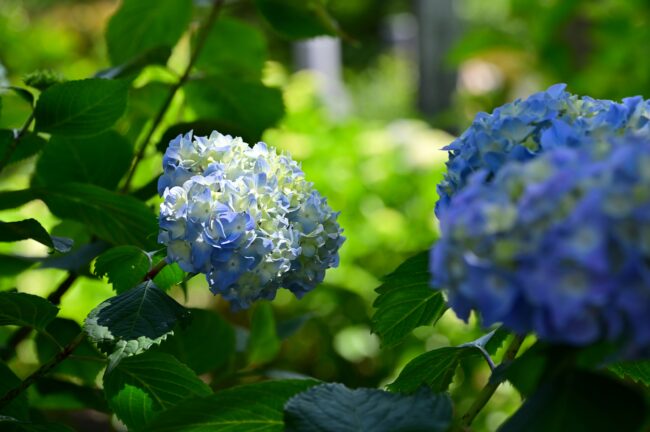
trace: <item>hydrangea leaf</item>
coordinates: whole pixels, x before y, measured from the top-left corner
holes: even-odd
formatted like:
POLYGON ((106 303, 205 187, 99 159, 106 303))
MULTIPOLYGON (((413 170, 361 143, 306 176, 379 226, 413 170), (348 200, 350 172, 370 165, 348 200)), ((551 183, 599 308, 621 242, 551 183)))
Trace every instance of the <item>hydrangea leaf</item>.
POLYGON ((188 398, 212 395, 210 388, 196 376, 194 372, 171 355, 158 352, 146 352, 148 353, 125 359, 104 376, 104 391, 110 407, 123 422, 131 429, 140 430, 160 412, 171 408, 188 398))
POLYGON ((337 33, 338 28, 336 23, 328 13, 322 0, 255 0, 255 4, 262 15, 277 32, 286 37, 292 39, 300 39, 309 38, 321 35, 333 35, 337 33))
POLYGON ((53 136, 38 159, 32 181, 32 186, 54 186, 70 182, 89 183, 111 190, 115 189, 119 181, 129 168, 132 157, 132 146, 127 140, 115 131, 108 131, 89 138, 81 138, 53 136))
POLYGON ((609 370, 622 378, 631 380, 638 383, 642 384, 647 387, 650 387, 650 361, 644 360, 646 361, 633 361, 616 363, 610 366, 609 370))
POLYGON ((407 430, 411 432, 445 432, 451 424, 452 414, 452 405, 449 396, 445 394, 434 394, 425 388, 413 395, 402 395, 375 389, 363 388, 352 390, 341 384, 323 384, 312 388, 291 398, 285 406, 286 432, 336 431, 341 432, 387 432, 407 430))
POLYGON ((168 46, 157 46, 143 52, 126 62, 98 72, 95 75, 96 78, 111 79, 135 79, 141 70, 150 65, 165 65, 171 54, 171 48, 168 46))
POLYGON ((0 325, 8 325, 27 326, 41 331, 45 329, 50 322, 55 318, 58 312, 58 308, 53 304, 47 300, 38 296, 25 293, 11 292, 0 292, 0 325))
MULTIPOLYGON (((25 420, 29 419, 29 407, 26 393, 23 392, 10 403, 0 410, 0 418, 6 416, 21 420, 25 420)), ((2 395, 20 385, 21 381, 4 362, 0 364, 0 394, 2 395)), ((5 309, 0 307, 0 311, 5 309)), ((4 306, 1 302, 0 306, 4 306)))
POLYGON ((157 350, 171 354, 198 374, 214 371, 221 373, 230 366, 235 354, 235 335, 233 327, 217 314, 209 310, 197 309, 191 309, 190 323, 174 330, 174 334, 161 343, 157 350))
MULTIPOLYGON (((21 161, 36 154, 44 148, 47 143, 44 139, 34 133, 27 132, 21 137, 7 162, 9 164, 21 161)), ((14 138, 14 132, 10 130, 0 130, 0 157, 4 157, 13 144, 14 138)))
POLYGON ((151 260, 145 251, 135 246, 119 246, 102 253, 95 262, 94 273, 100 277, 106 276, 118 294, 136 286, 142 280, 149 270, 151 266, 151 260))
POLYGON ((186 275, 184 271, 181 269, 177 263, 172 263, 167 265, 154 277, 154 281, 159 288, 165 291, 167 291, 174 286, 180 284, 184 280, 186 275))
MULTIPOLYGON (((56 376, 61 376, 74 377, 81 380, 84 384, 93 386, 100 371, 104 368, 103 357, 92 345, 88 340, 84 340, 75 350, 75 355, 66 359, 57 366, 51 373, 56 376), (80 355, 86 359, 80 360, 74 357, 80 355)), ((58 318, 50 323, 45 330, 57 341, 58 345, 51 339, 42 334, 38 334, 35 339, 37 355, 39 360, 42 364, 52 359, 59 351, 61 346, 65 346, 73 340, 81 331, 80 325, 71 320, 58 318)))
POLYGON ((105 301, 91 311, 85 321, 84 329, 92 341, 96 343, 99 349, 109 355, 109 371, 115 367, 123 358, 142 353, 154 345, 160 344, 165 338, 173 333, 173 329, 177 322, 182 321, 188 316, 189 312, 161 290, 151 281, 147 281, 134 288, 105 301))
POLYGON ((44 423, 38 423, 18 420, 9 416, 0 416, 0 427, 5 428, 13 432, 75 432, 66 425, 59 423, 46 422, 44 423))
POLYGON ((94 387, 94 381, 85 385, 81 385, 73 383, 66 379, 56 379, 48 377, 43 377, 34 383, 29 395, 30 407, 41 410, 60 411, 91 409, 101 412, 109 413, 109 409, 102 391, 94 387))
POLYGON ((274 359, 280 351, 280 340, 277 333, 275 320, 272 305, 268 302, 260 302, 255 307, 252 313, 250 335, 248 341, 248 360, 250 364, 261 364, 266 363, 274 359))
POLYGON ((641 392, 614 379, 593 372, 569 370, 543 382, 539 389, 527 398, 521 407, 498 431, 503 432, 587 431, 591 432, 606 431, 640 431, 648 411, 641 392))
POLYGON ((50 236, 38 221, 30 218, 21 221, 11 222, 4 222, 0 221, 0 242, 12 242, 29 239, 32 239, 59 252, 68 252, 72 246, 72 240, 55 236, 50 236))
POLYGON ((375 290, 379 295, 373 304, 376 310, 372 320, 373 331, 377 333, 381 338, 383 346, 388 347, 398 344, 414 329, 420 326, 429 325, 436 322, 447 309, 441 293, 431 289, 429 285, 430 277, 428 269, 428 252, 423 252, 410 258, 400 265, 394 272, 383 278, 383 284, 375 290))
POLYGON ((33 106, 34 102, 34 96, 30 90, 21 87, 13 86, 7 86, 5 88, 14 92, 14 93, 25 101, 32 106, 33 106))
POLYGON ((196 432, 210 430, 227 430, 231 432, 247 432, 253 430, 263 432, 284 432, 283 407, 289 398, 317 384, 315 380, 277 380, 245 385, 223 390, 211 396, 189 400, 159 415, 145 430, 160 432, 196 432))
POLYGON ((70 136, 89 136, 98 134, 110 128, 124 112, 126 107, 128 88, 128 83, 118 80, 86 79, 77 81, 70 81, 53 85, 42 93, 35 107, 34 114, 36 120, 35 129, 41 131, 57 135, 70 136))

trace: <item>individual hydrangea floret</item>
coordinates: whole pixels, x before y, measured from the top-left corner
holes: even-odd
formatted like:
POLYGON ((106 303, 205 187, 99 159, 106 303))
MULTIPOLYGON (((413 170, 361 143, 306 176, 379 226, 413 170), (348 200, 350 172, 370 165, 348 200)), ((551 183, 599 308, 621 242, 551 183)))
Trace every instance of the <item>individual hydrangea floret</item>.
POLYGON ((450 198, 465 186, 470 175, 480 170, 485 170, 485 180, 489 181, 508 161, 526 161, 545 151, 558 147, 574 147, 589 144, 595 139, 632 130, 650 134, 650 103, 637 96, 625 99, 619 103, 607 100, 598 100, 587 97, 579 97, 566 92, 564 84, 557 84, 545 91, 534 94, 524 100, 517 100, 498 108, 491 114, 479 113, 466 131, 445 149, 450 151, 446 174, 437 189, 440 198, 436 206, 436 214, 440 217, 442 212, 449 206, 450 198))
POLYGON ((236 309, 249 307, 254 300, 273 299, 278 288, 285 287, 300 297, 323 281, 326 269, 338 265, 338 251, 344 240, 337 220, 338 213, 332 211, 327 202, 306 179, 298 164, 287 155, 279 154, 261 142, 251 147, 240 139, 214 132, 208 137, 193 136, 191 132, 171 141, 163 159, 164 174, 159 178, 158 191, 165 201, 161 204, 159 241, 167 246, 168 261, 177 262, 184 271, 195 273, 204 273, 213 293, 222 295, 236 309))
POLYGON ((590 146, 560 147, 550 149, 531 161, 506 163, 490 182, 486 183, 487 170, 468 177, 466 186, 455 194, 440 220, 442 237, 432 250, 430 263, 434 285, 447 288, 450 305, 461 318, 467 319, 472 309, 479 311, 485 325, 500 322, 519 333, 534 331, 540 339, 581 346, 603 340, 623 342, 622 358, 650 352, 650 136, 629 136, 625 137, 602 137, 592 141, 590 146))

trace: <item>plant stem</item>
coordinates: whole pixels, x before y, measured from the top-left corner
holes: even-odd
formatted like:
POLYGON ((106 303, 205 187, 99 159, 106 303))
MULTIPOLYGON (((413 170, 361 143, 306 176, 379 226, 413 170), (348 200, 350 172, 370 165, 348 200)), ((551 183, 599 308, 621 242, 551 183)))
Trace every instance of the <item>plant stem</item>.
POLYGON ((4 169, 9 162, 13 154, 17 148, 19 142, 31 125, 34 119, 34 112, 32 112, 25 122, 22 127, 15 136, 6 152, 0 161, 0 172, 4 169))
POLYGON ((206 42, 207 37, 219 14, 224 3, 224 0, 214 0, 209 14, 198 36, 194 51, 191 55, 189 62, 181 76, 174 86, 172 86, 168 95, 154 119, 137 152, 122 188, 122 192, 128 192, 132 180, 138 165, 144 156, 146 149, 154 134, 160 125, 169 107, 177 92, 185 83, 188 79, 191 71, 199 56, 206 42))
POLYGON ((143 281, 143 282, 149 280, 153 280, 158 273, 167 265, 167 263, 164 259, 159 262, 144 276, 143 281))
POLYGON ((78 335, 54 357, 25 379, 21 383, 19 386, 7 392, 0 400, 0 410, 8 404, 36 381, 48 373, 71 354, 83 340, 85 336, 83 332, 78 335))
MULTIPOLYGON (((489 380, 488 382, 481 391, 470 408, 461 418, 461 428, 468 428, 481 410, 485 406, 501 383, 501 380, 489 380)), ((506 365, 512 362, 516 356, 526 335, 515 335, 512 341, 508 347, 501 363, 501 365, 506 365)))

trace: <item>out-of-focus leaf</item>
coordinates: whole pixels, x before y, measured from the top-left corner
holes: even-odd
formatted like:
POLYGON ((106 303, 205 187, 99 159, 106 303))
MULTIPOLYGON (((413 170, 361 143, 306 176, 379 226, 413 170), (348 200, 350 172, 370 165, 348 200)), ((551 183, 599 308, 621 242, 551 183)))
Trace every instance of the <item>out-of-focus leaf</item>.
POLYGON ((144 250, 134 246, 119 246, 106 251, 97 258, 94 271, 96 275, 100 277, 107 276, 109 281, 113 286, 116 292, 119 294, 135 286, 142 280, 149 270, 151 266, 151 260, 144 250))
POLYGON ((49 235, 39 222, 34 219, 25 219, 25 220, 14 222, 4 222, 0 221, 0 242, 13 242, 22 240, 31 239, 60 252, 65 252, 69 251, 72 245, 72 240, 49 235))
POLYGON ((322 0, 255 0, 255 4, 262 15, 277 32, 286 37, 292 39, 300 39, 309 38, 321 35, 333 35, 337 33, 338 27, 336 23, 329 14, 326 9, 322 0))
MULTIPOLYGON (((29 412, 28 401, 25 393, 23 392, 10 403, 0 410, 0 418, 6 416, 21 420, 25 420, 29 419, 29 412)), ((0 363, 0 395, 3 395, 7 392, 20 385, 21 381, 5 363, 0 363)))
POLYGON ((149 49, 163 45, 173 47, 188 27, 192 13, 192 2, 185 0, 124 0, 121 6, 109 21, 106 32, 106 39, 109 56, 113 65, 123 64, 133 60, 141 53, 149 49))
POLYGON ((286 432, 334 431, 339 432, 391 432, 398 431, 421 432, 445 432, 451 423, 452 415, 452 404, 449 396, 445 394, 434 394, 424 389, 413 395, 403 395, 386 392, 381 390, 364 388, 352 390, 341 384, 323 384, 311 388, 291 398, 285 406, 286 432))
POLYGON ((609 367, 610 370, 622 378, 631 380, 638 383, 645 385, 646 387, 650 387, 650 361, 645 360, 645 361, 639 360, 641 361, 632 361, 615 363, 609 367))
POLYGON ((234 360, 235 350, 235 338, 234 329, 218 315, 211 311, 199 309, 191 309, 191 320, 188 325, 175 329, 174 334, 161 343, 159 350, 171 354, 198 374, 214 371, 222 372, 234 360))
POLYGON ((43 423, 37 423, 18 420, 9 416, 0 416, 0 427, 3 431, 12 432, 75 432, 64 424, 47 422, 43 423))
MULTIPOLYGON (((27 74, 23 77, 23 81, 26 85, 30 87, 35 88, 42 92, 46 90, 50 87, 56 84, 62 83, 66 81, 64 77, 59 73, 55 71, 48 69, 38 70, 27 74)), ((30 101, 26 99, 28 102, 30 101)))
MULTIPOLYGON (((75 350, 73 355, 62 362, 51 372, 55 375, 71 376, 82 380, 83 384, 93 386, 97 376, 104 366, 103 360, 104 358, 92 345, 88 340, 84 340, 75 350), (85 358, 83 359, 76 359, 77 355, 85 358)), ((50 360, 60 351, 60 347, 66 346, 69 343, 81 332, 80 326, 75 322, 71 320, 57 318, 48 325, 46 329, 51 336, 57 341, 58 346, 48 337, 42 334, 37 335, 36 340, 36 347, 39 360, 42 364, 50 360)))
POLYGON ((89 136, 98 134, 110 128, 125 111, 127 99, 128 83, 124 81, 99 79, 87 79, 76 81, 71 81, 51 86, 41 94, 34 111, 36 121, 35 130, 66 136, 89 136))
POLYGON ((273 309, 269 302, 260 302, 255 305, 252 313, 250 334, 247 348, 249 364, 261 364, 266 363, 274 359, 280 351, 280 341, 277 334, 273 309))
POLYGON ((379 295, 373 304, 376 310, 372 320, 373 331, 379 335, 384 346, 393 346, 399 343, 415 328, 437 322, 446 309, 445 302, 440 291, 432 290, 429 285, 430 275, 428 269, 428 252, 423 252, 407 260, 392 273, 383 278, 383 284, 375 290, 379 295))
MULTIPOLYGON (((18 141, 15 145, 15 150, 12 151, 7 163, 10 164, 21 161, 34 155, 44 148, 47 143, 44 139, 33 133, 26 132, 18 141)), ((10 130, 0 130, 0 157, 4 158, 14 144, 14 132, 10 130)))
POLYGON ((235 19, 225 17, 219 19, 218 24, 213 27, 208 36, 204 47, 197 61, 196 66, 201 69, 220 75, 242 77, 254 80, 259 79, 267 56, 266 43, 263 35, 254 27, 235 19))
POLYGON ((98 241, 89 244, 85 244, 65 254, 34 259, 27 258, 36 262, 40 262, 40 268, 55 268, 72 271, 76 273, 89 275, 87 268, 92 260, 109 247, 107 243, 103 241, 98 241))
POLYGON ((32 294, 13 292, 0 292, 0 325, 9 325, 28 326, 40 331, 44 330, 49 323, 55 318, 58 312, 58 308, 46 299, 32 294))
POLYGON ((29 395, 30 405, 34 408, 44 410, 72 410, 93 409, 102 412, 109 412, 108 407, 102 391, 98 389, 79 385, 70 382, 46 377, 39 379, 34 385, 34 391, 29 395))
POLYGON ((129 168, 132 157, 132 146, 126 139, 114 131, 107 131, 98 135, 88 138, 79 138, 55 136, 51 139, 38 160, 32 181, 32 186, 54 186, 70 182, 89 183, 111 190, 115 189, 119 181, 129 168))
POLYGON ((34 102, 34 95, 27 89, 21 87, 13 86, 8 86, 7 89, 12 91, 21 98, 28 103, 33 106, 34 102))
POLYGON ((134 58, 124 63, 98 72, 95 76, 96 78, 113 79, 124 79, 135 78, 142 69, 150 65, 165 65, 171 54, 171 48, 168 46, 158 46, 147 50, 138 55, 134 58))
POLYGON ((0 210, 4 210, 13 208, 21 206, 39 197, 37 191, 30 189, 21 189, 23 190, 5 191, 0 192, 0 210))
POLYGON ((96 343, 98 348, 109 355, 109 371, 115 367, 123 358, 141 353, 149 349, 153 344, 160 344, 165 338, 173 333, 173 329, 178 321, 184 320, 190 314, 187 310, 162 291, 151 281, 146 281, 136 287, 105 301, 91 311, 85 321, 84 329, 92 341, 96 343))
POLYGON ((284 113, 284 106, 280 89, 266 87, 259 82, 238 80, 228 77, 218 77, 190 81, 185 87, 188 104, 196 114, 197 118, 212 121, 220 126, 217 130, 223 133, 240 136, 249 142, 255 142, 260 139, 264 130, 276 124, 282 117, 284 113))
POLYGON ((157 286, 164 291, 167 291, 184 280, 185 276, 185 273, 180 267, 177 263, 172 263, 165 266, 153 279, 157 286))
POLYGON ((174 357, 165 353, 149 352, 144 354, 125 359, 104 377, 104 387, 106 398, 110 406, 116 414, 130 429, 139 430, 152 420, 159 412, 170 409, 187 398, 205 396, 212 394, 210 388, 204 383, 186 366, 181 363, 174 357))
POLYGON ((276 432, 284 432, 283 406, 290 397, 315 385, 319 382, 312 380, 282 380, 280 381, 270 381, 240 386, 221 391, 208 397, 189 400, 159 415, 145 430, 153 432, 195 432, 211 430, 215 431, 224 430, 231 432, 247 432, 251 431, 276 432))

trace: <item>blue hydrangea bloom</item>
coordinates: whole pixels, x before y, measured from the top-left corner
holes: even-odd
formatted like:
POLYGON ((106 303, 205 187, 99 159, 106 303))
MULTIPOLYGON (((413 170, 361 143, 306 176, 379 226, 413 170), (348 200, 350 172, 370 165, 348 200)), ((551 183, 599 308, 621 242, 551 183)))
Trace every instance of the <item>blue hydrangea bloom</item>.
POLYGON ((167 245, 168 261, 177 263, 187 272, 204 273, 213 293, 222 295, 235 309, 246 308, 257 299, 273 299, 278 288, 285 287, 300 297, 323 281, 326 269, 338 265, 338 251, 344 240, 337 220, 338 213, 332 211, 327 202, 306 179, 298 164, 286 155, 278 154, 263 143, 250 147, 240 139, 214 132, 208 137, 195 136, 190 132, 171 141, 163 159, 164 174, 159 179, 158 192, 165 199, 161 205, 159 242, 167 245))
POLYGON ((485 325, 500 322, 518 333, 534 331, 540 339, 580 346, 604 340, 623 342, 623 358, 650 352, 650 134, 629 134, 623 136, 589 137, 590 146, 555 146, 529 162, 514 161, 504 164, 488 183, 489 170, 481 170, 467 178, 466 186, 454 195, 440 219, 442 238, 432 249, 430 266, 434 285, 446 288, 450 305, 460 318, 467 319, 471 310, 478 310, 485 325))
POLYGON ((640 97, 627 98, 620 103, 577 96, 566 92, 564 84, 557 84, 542 92, 534 94, 524 100, 517 100, 498 108, 491 114, 479 113, 469 128, 445 149, 449 151, 446 174, 437 189, 440 198, 436 206, 436 215, 440 217, 448 206, 452 196, 465 186, 470 175, 479 170, 484 170, 485 180, 489 181, 508 161, 526 161, 545 151, 558 147, 574 147, 584 145, 601 136, 623 133, 627 130, 650 132, 650 101, 645 101, 640 97))

